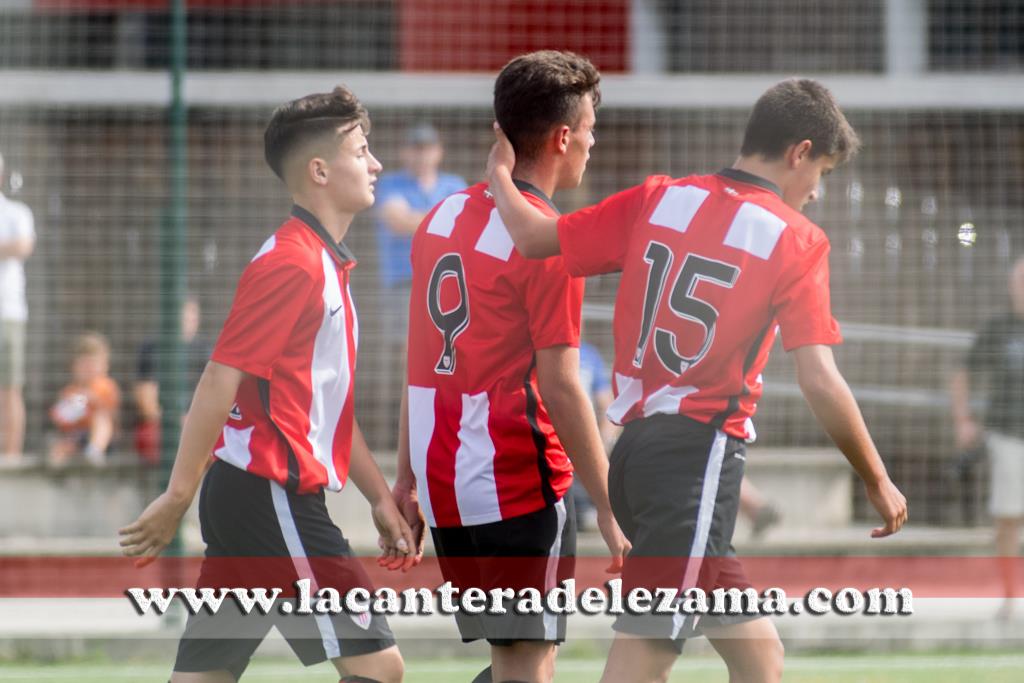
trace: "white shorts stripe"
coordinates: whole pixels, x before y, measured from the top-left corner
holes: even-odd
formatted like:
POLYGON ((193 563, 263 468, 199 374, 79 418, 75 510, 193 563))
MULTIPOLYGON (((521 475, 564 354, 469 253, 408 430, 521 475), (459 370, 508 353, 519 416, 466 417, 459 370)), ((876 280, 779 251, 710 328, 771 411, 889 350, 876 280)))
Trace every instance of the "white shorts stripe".
MULTIPOLYGON (((299 579, 309 579, 311 593, 315 595, 319 587, 308 560, 290 509, 286 490, 274 481, 268 481, 271 488, 272 498, 280 528, 299 579)), ((328 615, 318 614, 314 618, 321 636, 324 649, 328 658, 340 657, 340 648, 334 627, 328 615)))
POLYGON ((427 452, 433 436, 435 424, 434 405, 436 389, 416 386, 408 386, 409 440, 411 466, 417 481, 417 492, 420 504, 428 525, 432 527, 436 526, 430 499, 427 475, 427 452))
MULTIPOLYGON (((695 532, 683 580, 680 587, 682 591, 696 586, 703 559, 705 555, 710 529, 713 519, 727 439, 726 433, 716 430, 705 471, 695 532)), ((686 615, 680 612, 674 615, 672 639, 677 638, 686 621, 686 615)))
POLYGON ((475 395, 462 394, 462 413, 458 435, 459 445, 455 455, 455 495, 462 525, 469 526, 500 521, 501 516, 494 469, 495 448, 489 432, 489 399, 486 391, 475 395))
MULTIPOLYGON (((562 540, 567 514, 564 498, 558 501, 554 506, 557 516, 557 530, 554 541, 550 549, 546 568, 545 581, 545 590, 550 591, 556 587, 557 582, 559 559, 560 561, 562 540)), ((547 609, 543 613, 544 633, 545 640, 556 640, 558 635, 558 616, 547 609)))

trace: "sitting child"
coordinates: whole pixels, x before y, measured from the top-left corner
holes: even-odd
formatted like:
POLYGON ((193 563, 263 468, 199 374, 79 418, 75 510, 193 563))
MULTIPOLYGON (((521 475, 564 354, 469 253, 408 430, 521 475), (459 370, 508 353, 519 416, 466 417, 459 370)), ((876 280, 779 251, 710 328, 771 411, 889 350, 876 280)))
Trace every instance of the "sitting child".
POLYGON ((104 465, 106 452, 114 435, 120 396, 118 385, 108 374, 110 351, 108 343, 101 334, 90 332, 82 335, 75 342, 71 367, 72 382, 61 390, 57 403, 51 408, 50 417, 61 433, 52 443, 49 453, 50 464, 57 466, 64 465, 72 456, 81 453, 91 465, 100 466, 104 465))

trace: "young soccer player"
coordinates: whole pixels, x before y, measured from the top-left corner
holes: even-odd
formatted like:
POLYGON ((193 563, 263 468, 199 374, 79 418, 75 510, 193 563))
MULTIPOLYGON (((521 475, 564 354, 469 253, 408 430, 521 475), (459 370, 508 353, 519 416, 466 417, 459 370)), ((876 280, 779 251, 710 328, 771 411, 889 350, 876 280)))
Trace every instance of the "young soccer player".
MULTIPOLYGON (((744 443, 755 438, 751 419, 762 391, 761 374, 778 328, 796 362, 799 384, 815 415, 864 481, 868 498, 885 523, 871 533, 875 538, 897 532, 907 519, 906 499, 890 480, 851 393, 835 365, 830 347, 842 340, 830 310, 827 237, 799 211, 816 196, 821 177, 854 154, 860 142, 827 89, 813 80, 786 80, 769 89, 755 104, 736 164, 716 174, 675 179, 657 175, 596 205, 557 219, 543 214, 521 199, 512 181, 515 153, 501 132, 489 158, 488 177, 501 216, 518 249, 531 258, 560 254, 574 276, 622 271, 615 309, 615 398, 608 415, 626 427, 614 450, 610 470, 610 494, 615 515, 634 547, 623 570, 626 585, 649 582, 674 588, 745 587, 745 579, 732 556, 731 542, 744 463, 744 443), (658 562, 650 558, 685 558, 681 561, 658 562)), ((613 682, 666 680, 686 636, 703 631, 726 661, 733 681, 775 681, 781 678, 783 649, 773 624, 766 617, 735 624, 681 615, 620 617, 602 681, 613 682)))
MULTIPOLYGON (((196 389, 167 490, 132 524, 121 530, 125 555, 151 560, 170 542, 213 454, 200 499, 200 519, 207 548, 203 572, 243 582, 257 574, 265 577, 281 557, 291 576, 335 589, 370 585, 340 531, 328 518, 323 489, 340 490, 349 477, 369 502, 390 568, 409 567, 416 561, 416 538, 400 515, 353 416, 353 390, 358 324, 348 285, 354 258, 342 241, 355 215, 374 204, 374 182, 382 167, 368 150, 369 117, 352 92, 340 86, 330 93, 309 95, 277 108, 265 132, 265 157, 273 172, 286 183, 294 202, 291 216, 260 248, 242 275, 228 319, 196 389), (256 558, 231 564, 222 558, 256 558)), ((404 665, 384 618, 342 615, 284 616, 274 622, 305 666, 331 659, 345 681, 400 681, 404 665)), ((190 617, 180 644, 172 682, 230 682, 239 678, 274 619, 255 622, 247 616, 217 625, 216 617, 202 612, 190 617)))
MULTIPOLYGON (((612 516, 607 490, 607 461, 589 400, 579 382, 579 343, 583 281, 568 275, 560 257, 530 262, 516 253, 484 183, 448 197, 428 214, 413 238, 407 395, 403 407, 396 498, 404 509, 417 495, 431 530, 443 574, 458 587, 545 589, 572 575, 575 550, 575 516, 569 491, 574 467, 595 502, 601 531, 617 565, 628 547, 612 516)), ((585 59, 568 52, 542 51, 517 57, 506 65, 495 82, 494 109, 520 156, 511 174, 514 191, 544 216, 558 216, 550 197, 556 190, 578 186, 594 143, 595 107, 599 100, 599 72, 585 59)), ((489 640, 494 681, 551 681, 557 644, 565 639, 565 615, 518 614, 510 606, 508 615, 456 615, 463 640, 489 640)))

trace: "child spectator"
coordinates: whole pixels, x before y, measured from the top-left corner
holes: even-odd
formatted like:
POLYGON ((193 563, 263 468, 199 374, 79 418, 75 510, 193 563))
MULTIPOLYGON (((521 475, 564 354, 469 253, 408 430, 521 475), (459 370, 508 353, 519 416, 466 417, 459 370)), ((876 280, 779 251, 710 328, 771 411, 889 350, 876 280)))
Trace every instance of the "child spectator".
POLYGON ((51 418, 60 433, 50 446, 49 461, 53 466, 63 466, 73 455, 82 454, 93 466, 102 466, 105 462, 106 453, 114 434, 120 399, 118 384, 109 375, 110 348, 106 338, 99 333, 89 332, 79 336, 74 345, 71 367, 72 381, 61 390, 57 401, 50 411, 51 418))

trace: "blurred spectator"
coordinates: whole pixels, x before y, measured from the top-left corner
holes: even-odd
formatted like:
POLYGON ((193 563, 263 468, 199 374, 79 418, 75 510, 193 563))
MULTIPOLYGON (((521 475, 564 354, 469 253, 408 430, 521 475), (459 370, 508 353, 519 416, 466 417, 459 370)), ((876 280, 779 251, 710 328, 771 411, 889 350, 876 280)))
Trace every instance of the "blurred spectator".
MULTIPOLYGON (((142 345, 139 352, 136 381, 133 392, 137 416, 134 440, 136 451, 145 462, 155 465, 159 460, 160 428, 161 413, 158 378, 159 367, 158 340, 149 338, 142 345)), ((209 340, 199 335, 201 319, 201 310, 198 298, 189 294, 183 301, 180 318, 181 342, 184 348, 185 360, 185 388, 191 395, 211 355, 212 347, 209 340)))
MULTIPOLYGON (((0 454, 6 462, 14 462, 20 459, 23 449, 25 421, 25 411, 22 393, 25 375, 25 341, 27 310, 23 262, 32 254, 35 240, 33 214, 25 204, 9 199, 0 192, 0 440, 0 454)), ((0 154, 0 187, 4 176, 4 160, 0 154)))
MULTIPOLYGON (((621 430, 607 418, 606 410, 614 398, 607 368, 599 351, 594 345, 581 341, 579 350, 580 358, 580 382, 584 391, 590 399, 593 407, 606 452, 610 452, 621 430)), ((596 510, 588 495, 578 479, 574 479, 571 489, 577 517, 577 526, 582 530, 595 530, 597 526, 597 515, 596 510)))
POLYGON ((81 454, 94 466, 102 466, 105 462, 106 452, 114 436, 120 397, 118 385, 109 375, 110 348, 106 338, 94 331, 81 335, 75 342, 71 367, 72 381, 61 390, 57 403, 50 410, 51 419, 60 432, 52 444, 49 453, 50 465, 62 466, 73 456, 81 454))
POLYGON ((1019 258, 1013 266, 1009 280, 1010 310, 988 321, 978 333, 965 359, 965 367, 956 372, 951 383, 953 414, 957 445, 961 452, 979 448, 984 440, 989 455, 991 476, 989 510, 995 524, 997 556, 1004 558, 1003 577, 1006 600, 1000 610, 999 617, 1010 618, 1012 610, 1012 598, 1017 595, 1014 560, 1019 552, 1019 531, 1024 512, 1024 258, 1019 258), (986 401, 983 424, 972 413, 972 393, 983 390, 986 401))
POLYGON ((377 234, 381 288, 381 326, 384 340, 398 341, 400 349, 405 346, 409 291, 412 275, 410 256, 412 235, 428 212, 444 198, 466 187, 466 182, 460 176, 439 172, 443 155, 443 147, 437 130, 429 123, 420 123, 406 130, 400 154, 402 170, 381 175, 375 192, 376 198, 377 234))

